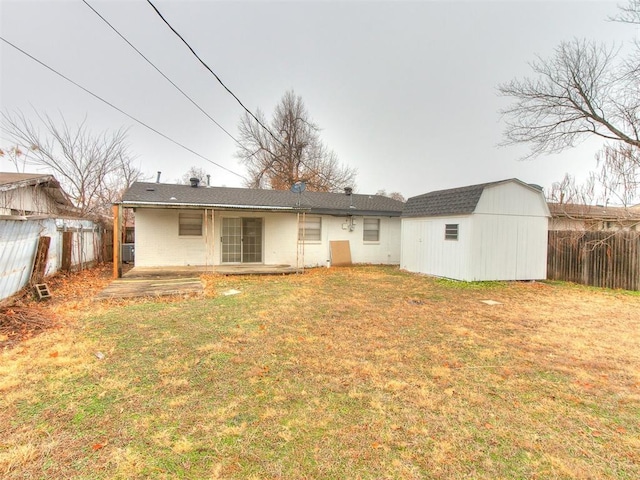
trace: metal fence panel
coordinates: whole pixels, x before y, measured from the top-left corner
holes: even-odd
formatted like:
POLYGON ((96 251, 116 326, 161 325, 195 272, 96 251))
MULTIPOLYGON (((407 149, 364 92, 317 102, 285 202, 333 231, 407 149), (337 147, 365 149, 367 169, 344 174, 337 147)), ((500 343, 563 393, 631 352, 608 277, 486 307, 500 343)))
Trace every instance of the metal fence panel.
POLYGON ((39 237, 48 235, 51 239, 45 271, 45 276, 50 275, 60 270, 63 262, 62 254, 63 232, 71 232, 71 255, 70 264, 72 269, 84 269, 99 260, 102 249, 102 229, 92 221, 76 219, 28 219, 24 220, 2 219, 0 223, 0 300, 9 297, 23 288, 28 284, 31 275, 39 237))
POLYGON ((9 220, 2 220, 0 224, 0 300, 5 298, 20 290, 28 281, 30 275, 38 240, 42 227, 39 223, 9 220))

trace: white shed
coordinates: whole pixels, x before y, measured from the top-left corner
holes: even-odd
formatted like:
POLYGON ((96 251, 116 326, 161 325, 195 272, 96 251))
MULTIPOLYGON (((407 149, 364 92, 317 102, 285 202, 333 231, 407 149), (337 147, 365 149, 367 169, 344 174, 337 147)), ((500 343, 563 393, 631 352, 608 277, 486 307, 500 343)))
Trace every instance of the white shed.
POLYGON ((549 210, 542 191, 539 187, 527 184, 517 179, 500 181, 433 192, 411 198, 405 203, 401 223, 401 268, 414 272, 467 281, 514 280, 546 279, 549 210))

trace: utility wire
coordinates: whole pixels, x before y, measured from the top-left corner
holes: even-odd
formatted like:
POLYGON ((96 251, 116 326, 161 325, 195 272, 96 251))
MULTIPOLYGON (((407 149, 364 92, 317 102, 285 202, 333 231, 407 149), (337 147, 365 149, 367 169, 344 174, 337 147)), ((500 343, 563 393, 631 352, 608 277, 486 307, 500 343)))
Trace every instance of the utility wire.
POLYGON ((34 61, 87 93, 93 97, 109 106, 132 120, 157 134, 169 141, 191 153, 216 166, 228 172, 241 178, 246 181, 246 177, 202 155, 154 128, 143 122, 106 100, 56 70, 38 59, 1 36, 0 40, 17 50, 34 61))
POLYGON ((165 18, 151 0, 147 0, 147 3, 153 8, 156 13, 174 34, 178 37, 197 59, 216 79, 222 86, 239 104, 244 110, 247 113, 272 137, 282 146, 285 147, 280 140, 272 133, 270 129, 261 122, 242 102, 225 84, 221 79, 202 59, 191 46, 182 36, 165 18))
POLYGON ((86 0, 82 0, 85 5, 89 8, 105 23, 140 56, 186 98, 199 110, 217 126, 235 142, 239 145, 242 146, 236 138, 213 118, 198 104, 174 82, 166 75, 150 60, 137 48, 122 34, 102 15, 86 0))
MULTIPOLYGON (((195 50, 173 26, 168 21, 154 4, 151 0, 147 0, 148 3, 167 26, 184 44, 196 58, 216 79, 229 94, 235 99, 248 115, 250 115, 257 123, 263 129, 282 147, 286 149, 287 147, 271 130, 260 121, 224 83, 221 79, 196 52, 195 50)), ((303 163, 308 168, 315 174, 325 179, 328 183, 334 187, 338 185, 329 179, 324 173, 303 163)))

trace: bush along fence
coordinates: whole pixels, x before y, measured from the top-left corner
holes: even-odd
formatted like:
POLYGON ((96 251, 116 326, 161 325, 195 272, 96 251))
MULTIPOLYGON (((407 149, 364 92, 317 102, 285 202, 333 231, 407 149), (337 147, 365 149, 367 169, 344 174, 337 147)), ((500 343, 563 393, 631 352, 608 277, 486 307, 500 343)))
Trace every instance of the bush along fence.
POLYGON ((29 284, 41 283, 45 277, 59 271, 81 270, 90 267, 96 262, 104 260, 103 238, 104 234, 102 226, 89 220, 49 218, 0 219, 0 300, 9 297, 29 284))
POLYGON ((593 286, 611 288, 631 290, 640 290, 640 233, 624 231, 615 232, 595 231, 549 231, 547 270, 547 279, 567 281, 593 286))

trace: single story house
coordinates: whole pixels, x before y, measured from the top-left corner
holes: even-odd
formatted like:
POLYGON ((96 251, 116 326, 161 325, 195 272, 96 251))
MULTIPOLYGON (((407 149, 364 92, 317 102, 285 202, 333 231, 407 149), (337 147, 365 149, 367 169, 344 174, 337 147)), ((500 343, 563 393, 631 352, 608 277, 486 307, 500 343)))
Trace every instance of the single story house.
POLYGON ((527 184, 517 179, 509 179, 501 181, 431 192, 408 199, 403 210, 401 224, 401 268, 414 272, 467 281, 512 280, 546 279, 549 210, 541 188, 527 184))
POLYGON ((548 203, 551 216, 549 231, 640 231, 640 207, 627 207, 577 204, 555 203, 548 203))
POLYGON ((66 216, 75 214, 75 207, 54 176, 47 174, 13 173, 8 172, 0 172, 0 215, 7 216, 19 216, 23 217, 36 216, 66 216))
POLYGON ((346 193, 301 192, 204 186, 195 181, 190 185, 136 182, 126 192, 117 208, 132 208, 135 213, 135 266, 194 266, 243 264, 288 265, 297 267, 324 266, 330 259, 330 241, 348 241, 353 263, 400 264, 400 219, 403 203, 383 196, 346 193))

